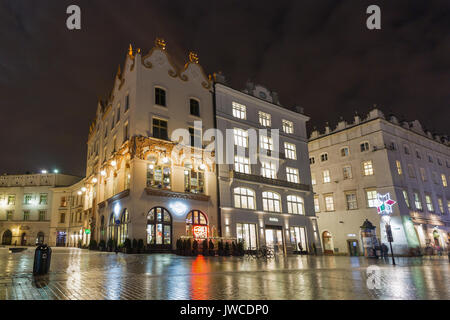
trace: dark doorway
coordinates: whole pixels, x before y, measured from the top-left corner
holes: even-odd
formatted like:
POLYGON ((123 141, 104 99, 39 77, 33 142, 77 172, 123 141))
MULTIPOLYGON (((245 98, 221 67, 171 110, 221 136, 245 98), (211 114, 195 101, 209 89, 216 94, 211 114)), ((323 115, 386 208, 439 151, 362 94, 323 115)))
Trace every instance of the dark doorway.
POLYGON ((352 240, 347 240, 349 255, 352 256, 359 256, 359 247, 358 242, 359 241, 355 240, 350 239, 352 240))
POLYGON ((7 230, 3 233, 2 240, 2 245, 11 245, 12 241, 12 233, 9 229, 7 230))
POLYGON ((27 242, 26 235, 26 233, 22 233, 21 238, 21 246, 26 246, 27 242))
POLYGON ((58 231, 60 232, 57 232, 56 242, 56 246, 59 247, 65 247, 66 243, 66 232, 58 231))

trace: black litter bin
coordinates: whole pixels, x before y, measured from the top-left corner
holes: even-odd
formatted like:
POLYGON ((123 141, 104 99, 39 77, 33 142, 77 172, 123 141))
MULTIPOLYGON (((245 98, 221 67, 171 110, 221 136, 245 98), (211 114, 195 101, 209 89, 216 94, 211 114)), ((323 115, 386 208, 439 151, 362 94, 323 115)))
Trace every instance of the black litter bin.
POLYGON ((52 251, 50 247, 49 247, 45 244, 41 244, 43 245, 38 245, 35 251, 34 263, 33 268, 33 274, 36 275, 43 275, 48 273, 50 268, 51 255, 52 251))

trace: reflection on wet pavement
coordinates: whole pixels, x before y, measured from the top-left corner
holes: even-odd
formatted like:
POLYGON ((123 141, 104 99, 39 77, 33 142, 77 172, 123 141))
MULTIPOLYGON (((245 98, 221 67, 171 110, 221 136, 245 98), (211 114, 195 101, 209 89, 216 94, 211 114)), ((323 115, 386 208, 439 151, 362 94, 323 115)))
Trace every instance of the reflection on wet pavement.
POLYGON ((51 273, 47 276, 35 279, 31 276, 33 264, 33 250, 28 250, 21 253, 8 253, 5 249, 0 254, 0 299, 83 299, 111 299, 272 299, 450 299, 450 265, 447 259, 398 258, 398 263, 395 267, 381 260, 370 260, 358 257, 310 256, 292 256, 265 261, 258 261, 234 257, 183 257, 167 254, 141 255, 129 255, 97 252, 75 249, 55 248, 52 255, 51 273), (370 290, 367 285, 367 267, 374 264, 379 266, 379 286, 370 290))

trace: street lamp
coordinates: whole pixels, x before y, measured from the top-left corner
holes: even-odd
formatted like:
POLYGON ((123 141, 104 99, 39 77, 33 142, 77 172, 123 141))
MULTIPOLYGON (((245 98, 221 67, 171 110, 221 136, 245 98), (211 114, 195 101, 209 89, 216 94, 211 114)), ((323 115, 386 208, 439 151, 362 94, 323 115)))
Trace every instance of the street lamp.
POLYGON ((383 222, 384 220, 385 226, 387 239, 390 246, 391 254, 393 265, 396 265, 393 251, 392 246, 393 238, 391 226, 391 215, 393 212, 392 206, 397 202, 390 198, 390 194, 388 193, 384 195, 377 194, 377 211, 382 217, 383 222))

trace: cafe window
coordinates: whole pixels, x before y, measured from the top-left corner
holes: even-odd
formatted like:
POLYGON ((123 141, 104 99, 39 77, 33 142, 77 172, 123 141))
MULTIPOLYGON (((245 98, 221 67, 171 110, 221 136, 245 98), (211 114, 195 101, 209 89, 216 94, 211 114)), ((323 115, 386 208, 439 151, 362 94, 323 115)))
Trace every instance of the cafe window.
POLYGON ((157 165, 150 164, 148 167, 147 172, 147 187, 152 187, 162 189, 171 189, 171 167, 169 166, 157 165))
POLYGON ((161 207, 155 207, 148 212, 147 219, 147 244, 151 245, 164 246, 171 246, 172 224, 172 220, 169 211, 161 207))
POLYGON ((192 169, 185 168, 184 173, 185 188, 185 192, 198 193, 204 193, 205 191, 205 181, 204 172, 198 171, 196 171, 192 169))

